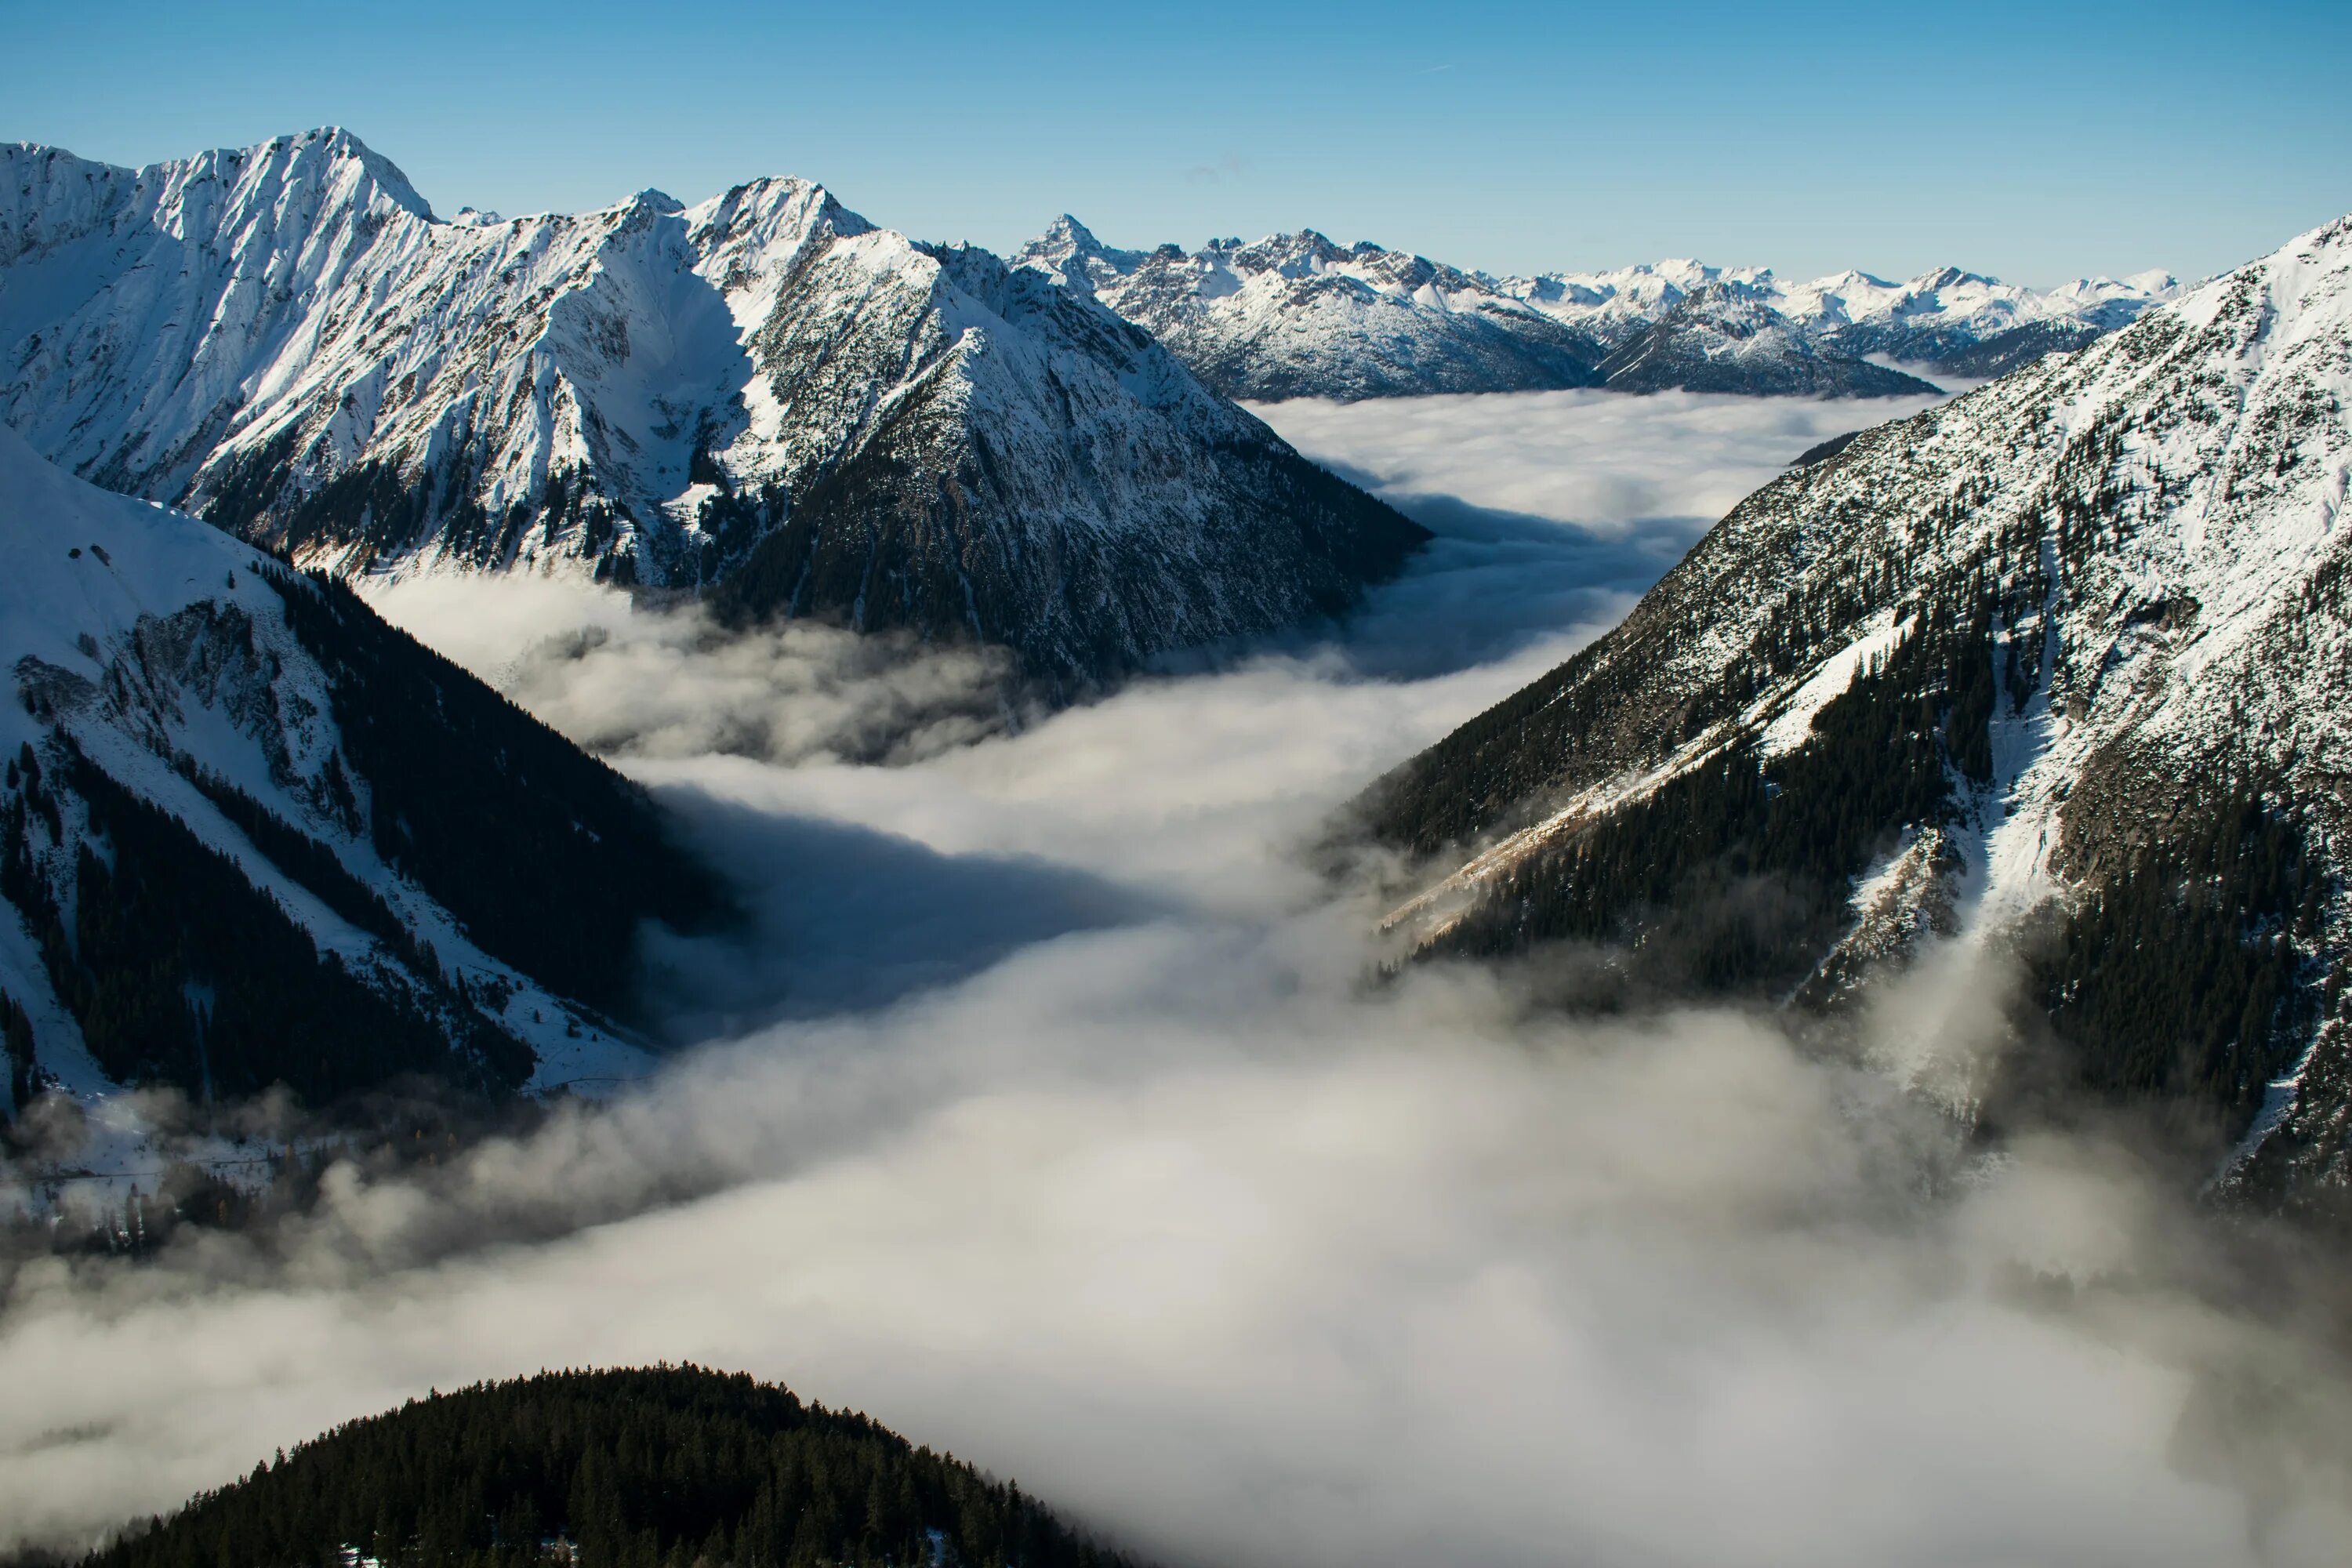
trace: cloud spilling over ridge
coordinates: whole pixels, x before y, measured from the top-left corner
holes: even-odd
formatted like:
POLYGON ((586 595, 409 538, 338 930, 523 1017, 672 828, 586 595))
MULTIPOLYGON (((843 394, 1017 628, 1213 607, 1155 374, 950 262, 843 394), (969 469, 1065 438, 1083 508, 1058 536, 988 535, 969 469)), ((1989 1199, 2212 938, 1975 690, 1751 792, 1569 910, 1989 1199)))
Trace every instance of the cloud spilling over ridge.
MULTIPOLYGON (((1432 586, 1475 558, 1433 555, 1348 637, 1130 687, 1108 700, 887 767, 853 765, 835 744, 710 744, 730 706, 725 652, 599 598, 610 649, 649 649, 658 701, 587 659, 539 659, 531 705, 559 725, 594 727, 761 895, 758 939, 670 953, 685 1030, 723 1034, 635 1096, 397 1179, 336 1173, 318 1211, 261 1237, 200 1236, 143 1267, 43 1261, 18 1270, 0 1317, 0 1539, 73 1540, 230 1479, 270 1449, 432 1387, 554 1366, 688 1358, 780 1379, 990 1468, 1171 1564, 2335 1563, 2352 1537, 2341 1280, 2315 1258, 2203 1214, 2095 1131, 1982 1152, 1878 1073, 1800 1049, 1770 1016, 1696 1006, 1595 1022, 1546 1013, 1511 972, 1433 965, 1374 984, 1368 905, 1322 886, 1293 852, 1363 780, 1550 664, 1597 628, 1568 619, 1486 637, 1486 597, 1432 586), (1454 650, 1417 670, 1372 654, 1419 640, 1454 650), (2270 1261, 2259 1296, 2245 1288, 2245 1251, 2270 1261)), ((1871 1016, 1882 1055, 1935 1037, 1982 1041, 1998 977, 1930 967, 1871 1016)), ((547 599, 545 615, 453 654, 490 671, 562 634, 581 605, 547 599)), ((1661 507, 1711 462, 1636 431, 1661 507)), ((845 734, 902 691, 847 684, 845 734)), ((1510 547, 1556 561, 1536 510, 1510 547)))
POLYGON ((1637 398, 1600 391, 1334 402, 1308 398, 1253 406, 1304 453, 1377 493, 1437 535, 1407 578, 1377 593, 1351 625, 1345 647, 1352 667, 1369 675, 1415 678, 1508 657, 1570 626, 1612 625, 1724 512, 1824 437, 1914 413, 1936 400, 1921 398, 1838 403, 1672 393, 1637 398))

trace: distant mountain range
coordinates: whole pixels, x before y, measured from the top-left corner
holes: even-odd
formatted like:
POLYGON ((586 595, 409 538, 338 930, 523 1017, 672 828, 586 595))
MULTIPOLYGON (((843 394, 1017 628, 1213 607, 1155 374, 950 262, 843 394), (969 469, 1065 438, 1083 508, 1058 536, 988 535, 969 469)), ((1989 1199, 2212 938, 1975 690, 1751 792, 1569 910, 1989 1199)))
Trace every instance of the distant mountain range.
POLYGON ((712 876, 671 847, 646 795, 465 673, 383 624, 339 582, 304 577, 215 528, 73 479, 0 426, 0 656, 9 699, 0 705, 0 1019, 9 1060, 0 1111, 13 1114, 51 1086, 84 1099, 129 1085, 173 1086, 198 1101, 237 1100, 282 1083, 315 1107, 410 1076, 489 1095, 641 1068, 645 1057, 614 1024, 631 1015, 631 955, 645 920, 692 930, 725 912, 712 876))
POLYGON ((1940 1058, 1930 1040, 1905 1070, 1966 1114, 2001 1122, 2057 1094, 2154 1106, 2244 1181, 2308 1193, 2352 1175, 2352 994, 2347 994, 2347 830, 2352 824, 2352 555, 2343 515, 2352 435, 2352 218, 2207 284, 2071 357, 2049 360, 1811 460, 1744 500, 1607 637, 1402 767, 1366 797, 1372 831, 1433 868, 1395 923, 1423 952, 1500 955, 1567 942, 1603 954, 1593 986, 1738 991, 1836 1009, 1937 933, 2005 954, 2022 978, 1999 1064, 1940 1058))
POLYGON ((1853 270, 1806 283, 1784 282, 1769 270, 1671 261, 1608 272, 1496 279, 1363 242, 1344 248, 1311 230, 1255 241, 1220 240, 1191 254, 1171 244, 1143 251, 1111 248, 1066 215, 1012 258, 1089 294, 1160 338, 1215 389, 1234 398, 1367 397, 1609 386, 1637 392, 1680 389, 1771 395, 1880 396, 1930 391, 1918 378, 1866 363, 1875 356, 1962 378, 1997 375, 2055 350, 2078 348, 2179 291, 2169 275, 2147 272, 2126 280, 2087 279, 2040 292, 1948 268, 1897 285, 1853 270))
POLYGON ((738 616, 794 614, 1009 647, 1028 674, 1065 692, 1176 649, 1343 612, 1425 536, 1384 505, 1302 458, 1264 425, 1211 392, 1152 339, 1085 297, 976 249, 921 245, 850 214, 820 187, 790 178, 753 182, 689 208, 655 192, 583 216, 439 220, 395 167, 337 129, 130 170, 28 144, 0 148, 0 418, 67 469, 110 489, 175 505, 337 574, 525 570, 716 593, 738 616))
POLYGON ((1755 285, 1714 281, 1685 293, 1596 366, 1603 385, 1622 392, 1647 393, 1675 390, 1768 396, 1874 397, 1935 395, 1941 389, 1920 378, 1863 359, 1825 351, 1818 335, 1803 331, 1770 303, 1770 294, 1755 285))

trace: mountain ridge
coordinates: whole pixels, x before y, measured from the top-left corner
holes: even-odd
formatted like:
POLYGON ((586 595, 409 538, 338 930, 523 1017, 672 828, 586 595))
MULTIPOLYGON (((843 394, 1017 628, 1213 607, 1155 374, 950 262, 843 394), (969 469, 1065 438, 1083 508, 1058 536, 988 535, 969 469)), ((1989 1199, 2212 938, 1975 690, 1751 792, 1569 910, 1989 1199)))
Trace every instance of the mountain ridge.
POLYGON ((565 1558, 596 1565, 693 1554, 774 1562, 835 1563, 869 1568, 922 1561, 942 1568, 1132 1568, 1133 1559, 1091 1538, 1013 1484, 905 1439, 865 1415, 804 1403, 788 1389, 737 1374, 664 1363, 658 1366, 551 1372, 433 1394, 373 1416, 344 1423, 89 1552, 87 1568, 189 1568, 223 1560, 294 1561, 410 1554, 418 1563, 565 1558))
POLYGON ((821 185, 791 178, 751 182, 690 207, 654 192, 590 213, 442 224, 389 163, 339 130, 127 171, 22 144, 0 153, 0 413, 48 457, 107 487, 172 503, 339 574, 530 570, 698 593, 732 575, 779 534, 793 542, 743 606, 1003 644, 1049 687, 1074 690, 1176 648, 1273 630, 1345 609, 1426 536, 1381 503, 1320 473, 1256 419, 1212 395, 1151 340, 1087 300, 1027 284, 977 251, 920 245, 851 213, 821 185))
POLYGON ((1190 253, 1172 244, 1139 251, 1108 247, 1066 213, 1013 258, 1087 292, 1151 331, 1223 393, 1246 398, 1379 396, 1558 389, 1613 384, 1605 363, 1696 295, 1727 290, 1775 313, 1778 328, 1803 351, 1794 369, 1759 354, 1747 376, 1706 370, 1705 355, 1685 366, 1702 385, 1657 375, 1626 378, 1620 390, 1711 390, 1765 395, 1810 395, 1812 384, 1886 385, 1869 357, 1892 358, 1952 375, 1991 375, 2116 329, 2179 289, 2168 273, 2081 280, 2038 292, 1947 266, 1898 284, 1854 269, 1806 282, 1784 282, 1770 268, 1715 267, 1686 259, 1642 264, 1611 271, 1504 278, 1452 267, 1365 241, 1342 247, 1311 228, 1249 242, 1223 238, 1190 253))
POLYGON ((1825 353, 1750 286, 1717 282, 1689 291, 1603 360, 1598 369, 1609 389, 1634 393, 1668 391, 1844 398, 1935 395, 1941 390, 1925 380, 1865 361, 1825 353))
POLYGON ((2352 455, 2352 220, 2339 220, 2202 287, 2073 356, 2042 361, 1953 402, 1871 431, 1748 497, 1604 638, 1391 773, 1364 803, 1375 836, 1430 863, 1435 877, 1393 919, 1424 952, 1518 952, 1559 939, 1648 947, 1710 984, 1832 1002, 1940 941, 2011 953, 2022 976, 2021 1037, 2000 1068, 1913 1065, 1971 1118, 2014 1113, 2037 1076, 2194 1121, 2242 1178, 2313 1191, 2341 1180, 2352 1153, 2352 1078, 2340 1005, 2348 921, 2340 839, 2352 771, 2341 669, 2352 652, 2342 506, 2352 455))

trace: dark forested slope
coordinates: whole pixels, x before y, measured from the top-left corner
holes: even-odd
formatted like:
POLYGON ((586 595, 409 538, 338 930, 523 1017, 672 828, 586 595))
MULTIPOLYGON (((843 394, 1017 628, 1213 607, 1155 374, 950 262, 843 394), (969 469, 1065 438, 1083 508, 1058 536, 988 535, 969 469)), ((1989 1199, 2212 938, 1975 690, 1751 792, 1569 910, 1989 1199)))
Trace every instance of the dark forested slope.
POLYGON ((1129 1560, 1076 1531, 1016 1487, 906 1440, 865 1416, 806 1405, 784 1388, 690 1366, 551 1373, 438 1394, 337 1429, 92 1553, 84 1568, 334 1568, 358 1558, 387 1564, 520 1564, 558 1560, 587 1568, 690 1568, 690 1564, 857 1565, 861 1568, 1128 1568, 1129 1560))
POLYGON ((380 618, 339 581, 303 576, 197 521, 101 491, 63 474, 0 426, 0 661, 11 689, 0 721, 0 1016, 11 1021, 5 1117, 51 1086, 86 1096, 129 1085, 173 1086, 198 1100, 245 1096, 281 1083, 315 1105, 410 1073, 478 1090, 515 1088, 564 1058, 580 1074, 604 1026, 582 1013, 626 1016, 638 928, 648 920, 689 929, 721 913, 717 880, 667 841, 664 823, 645 792, 380 618))

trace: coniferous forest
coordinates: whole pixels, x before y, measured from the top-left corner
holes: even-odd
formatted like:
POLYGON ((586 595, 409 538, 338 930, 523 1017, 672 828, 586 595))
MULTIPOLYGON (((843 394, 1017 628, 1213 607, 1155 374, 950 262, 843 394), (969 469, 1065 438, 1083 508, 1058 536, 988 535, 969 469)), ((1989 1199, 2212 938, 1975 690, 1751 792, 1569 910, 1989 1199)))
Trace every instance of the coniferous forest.
POLYGON ((64 785, 84 801, 106 854, 82 844, 77 851, 70 926, 25 858, 26 817, 53 797, 30 753, 17 761, 28 787, 13 800, 0 836, 0 893, 29 914, 50 980, 100 1065, 121 1082, 172 1084, 199 1097, 249 1095, 281 1082, 317 1103, 408 1073, 443 1076, 457 1083, 517 1083, 530 1072, 529 1052, 482 1020, 466 1034, 475 1049, 461 1057, 420 999, 402 987, 366 984, 332 954, 321 954, 307 931, 225 855, 203 843, 180 819, 124 787, 66 741, 64 785))
MULTIPOLYGON (((379 945, 381 960, 323 951, 299 919, 174 811, 124 784, 88 754, 42 697, 27 692, 27 710, 54 723, 47 740, 5 759, 0 795, 0 898, 22 915, 50 984, 101 1071, 123 1085, 170 1085, 202 1101, 240 1099, 281 1084, 315 1108, 407 1078, 496 1098, 529 1079, 534 1057, 498 1019, 497 986, 469 986, 327 842, 184 753, 172 764, 268 862, 379 945)), ((563 996, 611 1016, 630 1014, 635 942, 646 920, 693 931, 725 916, 725 900, 711 872, 673 842, 646 794, 459 668, 393 629, 341 582, 269 566, 261 573, 284 602, 289 626, 325 672, 340 741, 318 784, 319 809, 455 914, 476 944, 563 996)), ((7 1116, 29 1104, 45 1085, 21 996, 0 1004, 8 1028, 7 1116)), ((222 617, 233 652, 260 659, 249 619, 222 617)))
POLYGON ((558 1560, 587 1568, 686 1568, 698 1563, 810 1568, 816 1564, 1011 1568, 1129 1568, 1128 1557, 1093 1541, 1014 1486, 904 1439, 866 1416, 805 1404, 783 1387, 688 1365, 550 1373, 440 1394, 338 1428, 91 1553, 84 1568, 344 1568, 351 1563, 509 1565, 558 1560))
POLYGON ((338 578, 274 576, 293 630, 331 677, 333 716, 352 764, 371 784, 369 830, 377 851, 460 918, 478 943, 562 994, 614 1011, 625 1005, 630 946, 644 918, 690 928, 714 918, 722 901, 709 873, 665 840, 662 824, 641 790, 453 663, 392 628, 338 578))
MULTIPOLYGON (((1996 602, 1980 585, 1931 603, 1917 627, 1813 716, 1807 745, 1769 759, 1745 741, 1498 874, 1435 951, 1474 958, 1518 953, 1563 941, 1599 944, 1613 952, 1612 985, 1583 1000, 1607 1000, 1625 989, 1778 997, 1804 981, 1849 921, 1852 879, 1914 832, 1952 823, 1970 807, 1964 796, 1993 777, 1990 732, 2000 698, 1996 602)), ((2184 1119, 2241 1131, 2256 1111, 2265 1082, 2292 1063, 2299 973, 2330 889, 2275 781, 2216 763, 2219 787, 2179 803, 2168 834, 2131 851, 2110 881, 2037 932, 2022 950, 2031 1007, 2019 1026, 2055 1036, 2059 1056, 2032 1068, 2033 1092, 2085 1090, 2112 1101, 2159 1103, 2184 1119)), ((1433 822, 1458 832, 1480 799, 1426 787, 1410 765, 1383 782, 1387 830, 1402 838, 1433 822)), ((1512 741, 1510 724, 1559 730, 1586 694, 1558 701, 1559 671, 1499 708, 1487 729, 1512 741)), ((2005 1081, 1991 1090, 1997 1105, 2013 1104, 2027 1087, 2005 1081)), ((2008 690, 2022 695, 2011 641, 2008 690)), ((1759 637, 1759 663, 1786 662, 1759 637)), ((1473 749, 1482 735, 1445 742, 1473 749)))

